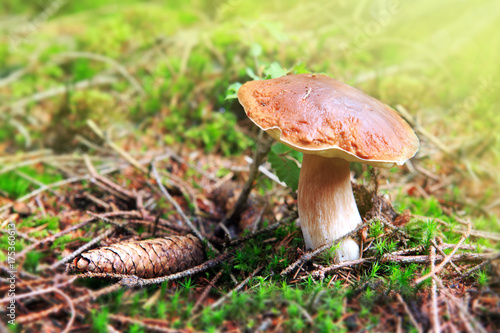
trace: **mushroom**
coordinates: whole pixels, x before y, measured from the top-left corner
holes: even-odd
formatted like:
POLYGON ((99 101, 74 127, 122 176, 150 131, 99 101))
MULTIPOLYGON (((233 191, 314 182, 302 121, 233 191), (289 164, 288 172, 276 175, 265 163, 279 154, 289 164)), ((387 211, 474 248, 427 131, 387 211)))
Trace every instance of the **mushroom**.
MULTIPOLYGON (((318 74, 297 74, 266 80, 249 81, 238 90, 238 98, 248 116, 256 125, 269 134, 276 140, 304 154, 300 173, 298 191, 298 208, 301 227, 307 249, 313 249, 326 243, 331 244, 357 227, 362 222, 352 191, 350 179, 350 162, 360 162, 376 167, 388 168, 403 164, 416 153, 419 147, 419 140, 410 126, 391 108, 361 91, 327 76, 318 74)), ((339 244, 336 254, 338 261, 353 260, 360 258, 359 245, 355 240, 348 238, 339 244)))

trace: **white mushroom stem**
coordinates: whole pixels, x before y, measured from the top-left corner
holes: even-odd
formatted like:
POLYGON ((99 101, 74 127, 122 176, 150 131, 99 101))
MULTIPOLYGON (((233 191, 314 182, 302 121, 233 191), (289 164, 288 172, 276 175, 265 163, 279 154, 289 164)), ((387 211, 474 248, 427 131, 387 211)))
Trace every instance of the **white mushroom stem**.
MULTIPOLYGON (((298 207, 301 226, 307 249, 314 249, 326 243, 332 243, 337 239, 355 229, 362 221, 356 205, 351 187, 349 162, 338 158, 329 158, 311 154, 304 154, 298 188, 298 207)), ((359 259, 359 245, 352 239, 348 239, 340 243, 336 255, 339 261, 359 259)))

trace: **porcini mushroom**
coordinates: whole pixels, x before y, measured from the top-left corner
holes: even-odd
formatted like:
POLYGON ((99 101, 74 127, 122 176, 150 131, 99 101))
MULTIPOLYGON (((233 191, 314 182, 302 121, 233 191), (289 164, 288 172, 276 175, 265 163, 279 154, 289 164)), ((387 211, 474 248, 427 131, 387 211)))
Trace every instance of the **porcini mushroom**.
MULTIPOLYGON (((313 74, 297 74, 266 80, 249 81, 238 90, 238 98, 248 116, 256 125, 269 134, 276 140, 304 154, 300 173, 298 191, 298 207, 301 226, 307 249, 313 249, 326 243, 330 243, 353 230, 362 222, 352 191, 350 179, 350 162, 360 162, 376 167, 388 168, 403 164, 416 153, 419 147, 419 140, 410 126, 391 108, 359 90, 325 75, 313 74)), ((347 239, 339 244, 336 254, 338 261, 359 259, 359 246, 355 240, 347 239)))

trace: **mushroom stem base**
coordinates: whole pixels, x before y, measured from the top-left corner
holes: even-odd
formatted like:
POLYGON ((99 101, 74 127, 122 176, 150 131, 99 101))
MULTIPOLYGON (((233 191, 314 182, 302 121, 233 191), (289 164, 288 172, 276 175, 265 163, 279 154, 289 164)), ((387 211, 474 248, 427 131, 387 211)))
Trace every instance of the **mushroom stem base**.
MULTIPOLYGON (((358 211, 351 187, 349 162, 342 159, 324 157, 311 154, 304 154, 299 181, 298 194, 298 207, 301 226, 307 249, 314 249, 326 243, 332 243, 337 239, 355 229, 362 222, 358 211)), ((340 243, 336 253, 339 261, 359 259, 359 246, 353 239, 348 239, 340 243)))

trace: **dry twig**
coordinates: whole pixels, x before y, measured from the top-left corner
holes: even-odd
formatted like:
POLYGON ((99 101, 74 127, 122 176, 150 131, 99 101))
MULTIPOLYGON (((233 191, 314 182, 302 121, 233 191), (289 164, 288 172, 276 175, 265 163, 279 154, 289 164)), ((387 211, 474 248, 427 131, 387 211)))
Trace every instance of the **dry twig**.
POLYGON ((194 306, 193 307, 192 312, 194 313, 203 302, 208 295, 210 291, 215 285, 215 284, 219 279, 222 276, 223 270, 220 270, 216 275, 209 283, 203 292, 198 298, 194 306))
POLYGON ((155 278, 144 279, 136 276, 132 276, 124 274, 108 273, 85 273, 76 276, 79 278, 97 278, 120 279, 118 284, 129 287, 142 286, 161 283, 165 281, 169 281, 192 275, 204 271, 213 267, 219 264, 225 260, 230 256, 230 253, 224 253, 218 257, 207 261, 202 264, 177 273, 161 277, 155 278))
POLYGON ((423 331, 421 327, 415 319, 408 306, 399 293, 396 293, 396 296, 399 302, 402 303, 403 307, 404 307, 405 311, 408 315, 410 320, 415 327, 417 329, 418 333, 422 333, 423 331))
POLYGON ((234 293, 242 289, 250 280, 252 278, 264 267, 260 266, 259 266, 244 280, 240 283, 232 290, 228 293, 222 297, 216 302, 211 305, 211 308, 214 309, 219 306, 226 300, 234 293))
POLYGON ((152 168, 152 172, 154 176, 161 191, 166 199, 171 203, 182 218, 184 222, 191 230, 200 240, 205 242, 210 249, 216 253, 220 253, 202 234, 192 223, 189 219, 184 213, 179 205, 172 197, 163 184, 156 167, 155 162, 151 163, 152 168))
MULTIPOLYGON (((433 333, 439 333, 441 332, 438 307, 437 300, 437 287, 436 282, 433 278, 431 289, 431 301, 432 299, 431 308, 431 320, 433 329, 433 333)), ((435 263, 436 251, 435 247, 431 246, 430 251, 429 257, 431 264, 431 271, 435 271, 435 263)))
POLYGON ((262 131, 260 131, 259 134, 256 151, 255 151, 252 164, 251 164, 248 178, 244 185, 239 197, 237 201, 234 205, 232 209, 227 213, 221 224, 226 224, 229 222, 233 222, 240 219, 241 214, 245 209, 247 205, 248 197, 249 196, 254 183, 259 171, 259 166, 261 165, 268 154, 275 139, 273 139, 262 131))
POLYGON ((317 255, 329 248, 333 247, 346 239, 356 234, 365 227, 370 225, 371 221, 368 221, 357 226, 358 227, 347 234, 336 240, 331 244, 324 244, 320 246, 314 250, 303 254, 300 258, 283 270, 279 275, 283 276, 289 273, 298 266, 305 262, 309 261, 317 255))
POLYGON ((467 231, 460 239, 456 246, 455 246, 450 254, 446 256, 442 262, 436 267, 433 269, 427 274, 419 278, 415 281, 418 284, 424 281, 429 278, 429 277, 434 276, 439 273, 444 266, 450 261, 455 253, 458 249, 461 244, 468 238, 471 230, 471 223, 469 223, 467 231))
MULTIPOLYGON (((16 319, 16 323, 21 324, 40 320, 47 317, 48 315, 59 312, 61 310, 67 305, 65 304, 59 304, 51 307, 47 309, 42 311, 21 316, 16 319)), ((117 283, 99 290, 77 298, 71 300, 74 306, 92 299, 96 299, 98 297, 103 295, 108 294, 119 289, 121 285, 117 283)))

